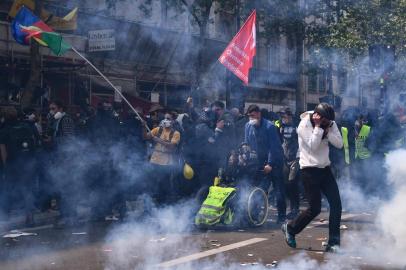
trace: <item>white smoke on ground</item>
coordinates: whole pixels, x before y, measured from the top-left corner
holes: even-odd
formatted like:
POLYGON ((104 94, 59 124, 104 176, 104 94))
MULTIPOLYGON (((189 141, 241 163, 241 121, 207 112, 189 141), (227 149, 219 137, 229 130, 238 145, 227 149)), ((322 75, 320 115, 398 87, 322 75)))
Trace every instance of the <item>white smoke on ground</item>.
POLYGON ((382 199, 375 195, 365 194, 359 186, 351 180, 347 178, 341 178, 338 182, 341 199, 342 201, 343 211, 349 212, 364 213, 370 213, 378 208, 383 204, 382 199))
POLYGON ((404 267, 406 264, 406 260, 405 256, 406 252, 406 175, 406 167, 404 162, 406 159, 406 150, 398 150, 389 154, 386 160, 386 165, 388 169, 388 180, 394 187, 395 193, 392 198, 379 209, 378 214, 377 225, 382 231, 384 237, 388 245, 381 242, 380 247, 391 247, 389 248, 384 248, 383 253, 387 258, 400 266, 404 267))
POLYGON ((387 171, 387 182, 392 186, 392 193, 389 199, 385 201, 365 194, 358 188, 353 185, 341 185, 345 188, 340 191, 345 205, 352 205, 354 210, 361 211, 367 211, 376 215, 374 223, 366 227, 360 231, 351 231, 344 235, 342 252, 345 256, 349 256, 357 258, 362 258, 362 262, 371 265, 382 267, 406 267, 406 259, 403 254, 406 254, 406 222, 406 167, 403 162, 406 158, 406 150, 397 150, 387 155, 385 164, 387 171))
MULTIPOLYGON (((367 265, 378 267, 405 267, 406 263, 406 228, 405 224, 406 220, 406 167, 402 164, 406 157, 406 150, 399 150, 389 154, 386 159, 386 164, 388 172, 388 180, 393 187, 394 193, 388 201, 380 201, 374 198, 370 199, 358 189, 354 188, 349 184, 341 191, 343 199, 348 204, 363 204, 357 210, 369 211, 376 215, 376 219, 366 226, 360 225, 361 230, 350 230, 346 231, 343 236, 341 254, 325 254, 324 261, 320 262, 312 258, 304 252, 292 256, 285 260, 281 261, 276 269, 286 270, 297 269, 303 270, 318 269, 361 269, 367 265)), ((132 222, 121 225, 112 230, 106 240, 106 248, 112 248, 105 269, 143 269, 147 270, 158 269, 160 263, 202 251, 202 244, 208 241, 206 234, 201 232, 196 233, 192 231, 190 226, 193 221, 190 201, 161 209, 155 209, 150 218, 141 222, 132 222)), ((208 269, 225 270, 244 269, 261 270, 273 268, 269 265, 243 265, 239 262, 235 262, 225 254, 175 266, 169 269, 183 270, 196 269, 208 269)))

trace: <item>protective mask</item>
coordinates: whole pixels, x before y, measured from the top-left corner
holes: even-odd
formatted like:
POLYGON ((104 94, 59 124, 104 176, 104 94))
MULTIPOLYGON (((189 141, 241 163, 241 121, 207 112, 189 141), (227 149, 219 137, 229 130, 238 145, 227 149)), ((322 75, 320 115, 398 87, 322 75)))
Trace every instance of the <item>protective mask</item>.
POLYGON ((163 119, 161 123, 164 128, 168 128, 172 126, 172 121, 167 119, 163 119))
POLYGON ((57 120, 61 119, 65 114, 66 113, 58 112, 56 114, 55 112, 54 118, 57 120))
POLYGON ((253 125, 254 126, 258 124, 258 119, 251 118, 249 121, 249 125, 253 125))
POLYGON ((35 114, 30 114, 32 115, 28 115, 28 120, 31 121, 35 121, 35 114))
POLYGON ((56 111, 52 110, 50 110, 49 113, 52 117, 53 116, 56 114, 56 111))
POLYGON ((0 123, 4 123, 5 122, 5 118, 4 117, 0 119, 0 123))

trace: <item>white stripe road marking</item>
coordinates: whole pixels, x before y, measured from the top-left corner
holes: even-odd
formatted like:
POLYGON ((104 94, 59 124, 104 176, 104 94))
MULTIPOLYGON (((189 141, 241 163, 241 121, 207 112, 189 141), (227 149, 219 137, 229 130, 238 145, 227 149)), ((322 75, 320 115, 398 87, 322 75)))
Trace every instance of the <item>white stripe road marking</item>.
POLYGON ((206 257, 214 255, 220 253, 246 246, 261 242, 269 239, 265 238, 253 238, 248 240, 247 240, 228 245, 218 248, 198 253, 197 253, 182 257, 172 260, 160 263, 157 267, 167 268, 175 266, 181 264, 196 260, 206 257))
POLYGON ((0 233, 0 235, 2 235, 6 234, 11 231, 16 230, 16 231, 29 232, 33 232, 41 230, 49 229, 54 227, 54 225, 50 224, 48 225, 44 225, 35 227, 21 228, 17 228, 11 229, 5 232, 0 233))
MULTIPOLYGON (((305 228, 309 228, 307 229, 312 228, 319 226, 324 225, 330 224, 329 223, 328 218, 325 222, 319 222, 321 221, 314 222, 310 225, 305 228)), ((361 216, 360 214, 345 214, 341 216, 341 221, 343 221, 356 217, 361 216)))
POLYGON ((50 224, 46 225, 44 225, 35 227, 31 227, 19 229, 16 230, 22 231, 29 232, 41 230, 49 229, 54 227, 54 225, 50 224))

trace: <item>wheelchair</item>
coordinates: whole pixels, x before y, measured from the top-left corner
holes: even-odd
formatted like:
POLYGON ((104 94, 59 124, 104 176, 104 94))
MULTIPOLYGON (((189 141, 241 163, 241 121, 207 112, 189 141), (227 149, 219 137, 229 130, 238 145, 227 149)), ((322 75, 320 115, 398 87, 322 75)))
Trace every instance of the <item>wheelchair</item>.
MULTIPOLYGON (((232 222, 224 222, 224 220, 215 225, 238 227, 259 227, 265 224, 268 218, 269 205, 268 202, 268 195, 262 184, 267 181, 266 176, 262 170, 258 170, 259 166, 256 153, 250 149, 249 145, 243 144, 236 151, 232 151, 229 156, 226 168, 220 168, 217 176, 214 180, 213 186, 228 188, 230 187, 235 188, 235 192, 227 201, 224 205, 227 213, 232 213, 232 222)), ((198 192, 196 196, 196 203, 201 206, 209 194, 210 187, 203 187, 198 192)))

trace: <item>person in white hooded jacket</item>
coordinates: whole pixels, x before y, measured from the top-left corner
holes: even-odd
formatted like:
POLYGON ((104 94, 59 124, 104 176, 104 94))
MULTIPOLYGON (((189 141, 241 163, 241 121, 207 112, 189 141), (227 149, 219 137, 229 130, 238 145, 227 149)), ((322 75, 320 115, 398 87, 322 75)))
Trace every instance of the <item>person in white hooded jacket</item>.
POLYGON ((295 235, 301 232, 321 211, 321 192, 325 195, 330 206, 329 227, 329 240, 325 251, 336 251, 340 244, 340 226, 342 206, 338 186, 330 168, 329 149, 330 144, 337 148, 343 148, 343 143, 342 138, 336 123, 334 122, 335 116, 334 109, 328 104, 322 103, 317 105, 314 111, 306 112, 301 115, 301 121, 298 128, 298 134, 300 157, 301 176, 303 183, 306 197, 310 206, 295 219, 288 223, 285 223, 282 227, 287 244, 292 248, 296 247, 295 235))

